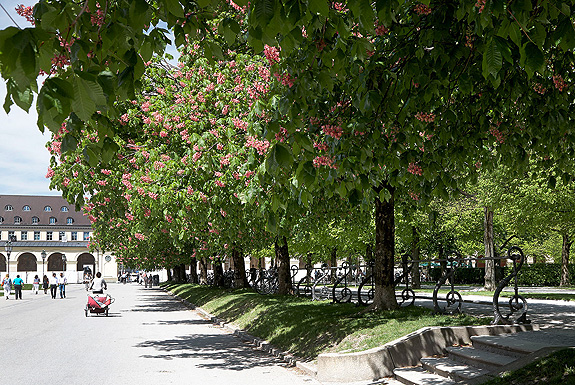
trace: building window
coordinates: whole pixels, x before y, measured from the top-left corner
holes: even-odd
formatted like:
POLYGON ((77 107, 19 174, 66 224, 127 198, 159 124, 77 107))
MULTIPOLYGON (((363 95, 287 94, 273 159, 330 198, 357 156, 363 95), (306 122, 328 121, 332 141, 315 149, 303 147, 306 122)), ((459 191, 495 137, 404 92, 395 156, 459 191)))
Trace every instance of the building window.
POLYGON ((64 206, 61 207, 61 212, 67 212, 69 211, 68 207, 64 206))
POLYGON ((61 231, 60 233, 59 231, 59 240, 61 241, 65 241, 66 235, 65 237, 65 232, 61 231))
POLYGON ((46 240, 51 241, 53 240, 53 233, 52 231, 48 231, 46 234, 46 240))
POLYGON ((33 217, 32 218, 32 224, 38 224, 39 222, 39 218, 35 216, 33 217))
POLYGON ((57 220, 56 219, 55 217, 50 217, 49 220, 49 224, 55 224, 57 220))
POLYGON ((84 232, 83 235, 83 240, 85 241, 89 241, 90 239, 90 233, 88 232, 84 232))
POLYGON ((34 239, 35 241, 39 241, 40 239, 40 231, 34 231, 34 239))
POLYGON ((70 217, 68 217, 66 221, 66 222, 68 225, 72 225, 74 223, 74 219, 70 217))
POLYGON ((26 231, 21 231, 21 240, 23 241, 28 240, 28 236, 27 238, 28 232, 26 231))
POLYGON ((15 216, 14 219, 14 224, 20 224, 22 222, 22 218, 18 216, 15 216))
POLYGON ((78 239, 78 233, 76 231, 72 231, 74 232, 71 232, 71 240, 73 241, 77 241, 78 239))
POLYGON ((11 205, 6 205, 5 207, 5 211, 13 211, 13 206, 11 205))
POLYGON ((52 210, 53 209, 49 206, 45 206, 44 209, 45 212, 51 212, 52 210))
POLYGON ((15 234, 15 232, 13 231, 8 231, 8 240, 10 240, 14 238, 15 234))
POLYGON ((31 211, 31 210, 30 206, 26 205, 24 206, 23 206, 22 210, 25 211, 31 211))

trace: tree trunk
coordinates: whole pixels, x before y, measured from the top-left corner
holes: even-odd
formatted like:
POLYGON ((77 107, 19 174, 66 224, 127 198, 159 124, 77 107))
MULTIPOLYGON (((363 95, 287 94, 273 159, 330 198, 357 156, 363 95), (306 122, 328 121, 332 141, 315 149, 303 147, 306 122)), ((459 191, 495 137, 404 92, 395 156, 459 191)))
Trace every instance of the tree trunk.
POLYGON ((412 238, 411 257, 414 262, 415 260, 412 270, 411 269, 412 288, 417 289, 421 288, 420 273, 419 265, 420 253, 420 245, 419 247, 420 239, 419 234, 417 228, 414 226, 412 226, 412 238))
POLYGON ((395 230, 394 217, 394 197, 395 189, 386 184, 382 187, 389 191, 391 196, 388 201, 382 202, 376 196, 375 203, 375 257, 374 280, 375 288, 374 301, 370 309, 383 310, 394 309, 398 307, 397 301, 395 296, 394 277, 394 248, 395 244, 394 235, 395 230))
POLYGON ((185 264, 181 264, 179 265, 174 266, 173 271, 173 278, 175 282, 182 283, 186 281, 185 276, 185 264))
POLYGON ((338 248, 334 247, 331 254, 330 259, 330 263, 331 273, 330 275, 331 283, 335 283, 335 282, 337 278, 337 249, 338 248))
POLYGON ((570 249, 572 242, 570 239, 569 235, 565 233, 562 236, 563 239, 562 250, 561 277, 560 286, 570 286, 569 260, 570 254, 570 249))
POLYGON ((200 269, 199 283, 205 285, 207 284, 207 276, 208 270, 207 263, 205 257, 202 257, 199 261, 199 271, 200 269))
POLYGON ((197 268, 198 263, 197 262, 197 258, 191 256, 190 261, 190 283, 194 284, 198 284, 199 282, 197 268))
POLYGON ((241 248, 234 245, 232 249, 232 256, 234 268, 234 288, 238 289, 250 287, 246 275, 244 257, 241 248))
POLYGON ((172 273, 171 268, 167 268, 166 271, 167 269, 167 277, 168 281, 172 281, 172 273))
POLYGON ((287 242, 287 238, 283 235, 281 247, 279 246, 276 239, 275 243, 276 255, 276 260, 278 271, 278 294, 282 295, 286 295, 290 293, 292 286, 290 270, 290 262, 288 246, 287 242))
POLYGON ((374 259, 373 253, 373 249, 371 244, 367 244, 366 247, 366 258, 365 260, 366 264, 374 259))
POLYGON ((496 289, 495 261, 491 258, 495 257, 494 249, 493 226, 493 211, 488 207, 484 207, 484 235, 485 257, 485 276, 484 274, 485 281, 484 286, 485 290, 491 291, 496 289))
POLYGON ((215 258, 213 261, 214 283, 215 286, 224 288, 225 284, 224 285, 223 267, 222 262, 219 258, 215 258))

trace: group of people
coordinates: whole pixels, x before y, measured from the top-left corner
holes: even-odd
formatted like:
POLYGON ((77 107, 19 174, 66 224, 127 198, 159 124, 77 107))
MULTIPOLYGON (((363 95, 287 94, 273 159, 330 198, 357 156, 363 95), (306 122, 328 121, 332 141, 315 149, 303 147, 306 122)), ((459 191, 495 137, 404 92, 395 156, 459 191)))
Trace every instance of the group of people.
MULTIPOLYGON (((51 277, 44 275, 42 282, 42 286, 45 295, 50 288, 51 299, 56 299, 58 290, 59 287, 60 299, 66 298, 66 286, 68 282, 63 272, 59 276, 54 272, 51 277)), ((10 296, 13 286, 15 299, 22 299, 22 290, 24 283, 23 279, 18 275, 13 281, 7 273, 1 284, 4 290, 5 299, 8 300, 10 296)), ((95 293, 103 293, 103 289, 107 289, 106 283, 102 277, 100 272, 97 272, 95 278, 90 281, 89 288, 91 290, 95 293)), ((35 275, 33 282, 33 286, 32 291, 37 295, 39 291, 40 283, 39 275, 35 275)))

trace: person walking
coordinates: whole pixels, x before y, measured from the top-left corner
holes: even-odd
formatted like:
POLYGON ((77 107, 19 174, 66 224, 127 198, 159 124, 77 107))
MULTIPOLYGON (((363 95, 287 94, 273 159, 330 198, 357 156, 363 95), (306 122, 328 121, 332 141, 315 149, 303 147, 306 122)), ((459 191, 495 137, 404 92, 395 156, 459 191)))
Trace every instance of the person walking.
POLYGON ((60 298, 62 299, 66 297, 65 292, 65 286, 67 283, 67 279, 64 275, 64 273, 60 273, 60 277, 58 277, 58 284, 60 291, 60 298))
POLYGON ((43 281, 42 285, 43 285, 44 294, 47 294, 47 291, 49 287, 49 279, 45 274, 43 277, 43 281))
POLYGON ((55 300, 56 296, 58 283, 58 279, 57 278, 56 273, 53 273, 49 280, 51 296, 53 300, 54 298, 55 300))
POLYGON ((4 289, 4 295, 6 300, 8 300, 10 295, 12 282, 10 278, 9 279, 9 274, 6 274, 6 276, 2 282, 2 285, 4 289))
POLYGON ((13 282, 15 294, 15 299, 22 299, 22 290, 24 282, 20 277, 20 275, 17 275, 13 282))
POLYGON ((38 276, 39 275, 35 275, 33 282, 33 290, 37 296, 39 288, 40 280, 38 276))
POLYGON ((90 287, 90 291, 91 289, 94 294, 103 294, 104 289, 108 290, 107 289, 107 285, 105 281, 102 277, 100 272, 96 272, 96 276, 92 281, 90 287))

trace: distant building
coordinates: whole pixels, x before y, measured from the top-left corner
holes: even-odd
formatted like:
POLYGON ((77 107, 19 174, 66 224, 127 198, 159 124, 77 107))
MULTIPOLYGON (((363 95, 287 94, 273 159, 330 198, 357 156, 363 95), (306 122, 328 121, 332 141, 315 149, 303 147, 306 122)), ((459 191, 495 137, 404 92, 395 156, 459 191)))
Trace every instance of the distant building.
POLYGON ((113 254, 99 250, 93 253, 87 248, 92 232, 90 221, 80 211, 76 211, 73 205, 69 205, 62 197, 53 196, 0 195, 0 272, 3 278, 8 270, 6 244, 10 240, 13 247, 9 257, 9 273, 13 279, 18 273, 29 284, 36 274, 40 277, 44 274, 65 272, 69 282, 82 282, 84 269, 88 268, 94 273, 100 270, 105 278, 117 278, 118 268, 113 254))

